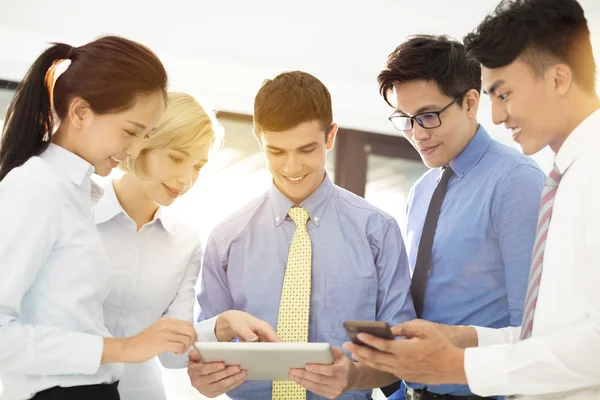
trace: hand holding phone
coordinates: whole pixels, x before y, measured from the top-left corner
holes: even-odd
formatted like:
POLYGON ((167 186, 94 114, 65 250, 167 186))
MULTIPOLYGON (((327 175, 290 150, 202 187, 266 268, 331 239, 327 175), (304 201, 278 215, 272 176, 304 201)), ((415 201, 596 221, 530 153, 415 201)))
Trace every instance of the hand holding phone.
POLYGON ((356 337, 358 333, 365 333, 385 339, 394 340, 395 338, 388 323, 387 322, 369 321, 344 321, 344 328, 349 338, 354 344, 372 348, 372 347, 365 344, 356 337))

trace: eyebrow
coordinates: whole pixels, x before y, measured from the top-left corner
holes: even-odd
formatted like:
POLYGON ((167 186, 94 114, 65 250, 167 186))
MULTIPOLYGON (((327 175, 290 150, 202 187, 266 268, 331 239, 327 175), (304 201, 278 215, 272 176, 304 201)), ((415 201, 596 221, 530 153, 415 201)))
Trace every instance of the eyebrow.
MULTIPOLYGON (((309 143, 298 148, 298 150, 305 150, 311 147, 313 147, 319 144, 319 143, 315 141, 310 143, 309 143)), ((279 151, 285 151, 285 150, 271 145, 267 145, 266 148, 270 150, 279 151)))
POLYGON ((483 92, 487 95, 489 95, 489 93, 494 93, 501 85, 505 84, 505 81, 503 80, 498 80, 491 84, 487 91, 484 88, 483 92))
MULTIPOLYGON (((186 151, 182 149, 174 149, 172 150, 181 153, 185 156, 187 157, 191 157, 191 155, 186 151)), ((202 162, 205 164, 208 162, 208 159, 206 158, 204 158, 197 161, 202 162)))
POLYGON ((175 151, 183 154, 184 156, 189 157, 190 157, 190 155, 187 151, 180 149, 172 149, 175 151))
POLYGON ((399 113, 400 113, 406 116, 412 115, 412 116, 428 111, 438 110, 442 108, 438 105, 434 105, 433 104, 429 105, 423 106, 416 110, 414 114, 410 114, 398 109, 394 112, 399 113))
POLYGON ((132 121, 130 120, 126 121, 136 126, 137 127, 142 129, 146 129, 146 126, 138 122, 132 121))

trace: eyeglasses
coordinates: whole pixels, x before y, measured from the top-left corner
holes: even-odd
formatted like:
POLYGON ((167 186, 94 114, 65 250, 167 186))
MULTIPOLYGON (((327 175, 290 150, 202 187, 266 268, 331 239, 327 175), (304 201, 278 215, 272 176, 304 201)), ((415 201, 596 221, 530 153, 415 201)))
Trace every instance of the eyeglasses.
POLYGON ((438 128, 442 123, 440 117, 441 114, 455 103, 459 99, 458 97, 440 110, 436 112, 428 112, 420 113, 411 117, 399 114, 395 111, 389 118, 389 119, 397 130, 404 131, 413 130, 413 121, 415 121, 422 127, 426 129, 438 128))

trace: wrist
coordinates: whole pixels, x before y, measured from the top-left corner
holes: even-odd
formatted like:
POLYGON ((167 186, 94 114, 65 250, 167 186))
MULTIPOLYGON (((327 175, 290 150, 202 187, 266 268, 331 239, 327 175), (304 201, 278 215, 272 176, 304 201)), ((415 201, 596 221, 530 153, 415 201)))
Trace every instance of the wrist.
POLYGON ((216 320, 214 332, 215 336, 219 342, 228 342, 234 339, 235 335, 232 331, 231 326, 229 319, 230 314, 234 311, 230 310, 222 313, 218 316, 216 320))
POLYGON ((356 362, 351 360, 352 364, 351 369, 349 376, 349 381, 347 386, 344 390, 344 393, 350 391, 359 390, 362 385, 360 381, 362 377, 360 364, 356 362))
POLYGON ((130 362, 130 338, 103 338, 103 349, 101 361, 101 364, 116 363, 125 363, 130 362))
POLYGON ((453 348, 448 361, 447 369, 448 373, 445 375, 450 378, 448 382, 443 382, 449 384, 467 384, 466 374, 464 365, 465 353, 465 349, 453 348))
POLYGON ((451 342, 456 346, 462 349, 465 349, 471 347, 477 347, 478 341, 477 333, 476 329, 470 326, 454 326, 451 331, 450 338, 451 342))

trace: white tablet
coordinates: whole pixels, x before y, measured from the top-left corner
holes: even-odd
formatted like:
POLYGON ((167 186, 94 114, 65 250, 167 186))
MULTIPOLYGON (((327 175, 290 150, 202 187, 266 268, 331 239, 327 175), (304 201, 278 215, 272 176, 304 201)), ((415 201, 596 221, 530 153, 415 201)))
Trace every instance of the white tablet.
POLYGON ((227 365, 238 365, 248 373, 247 380, 288 380, 289 371, 293 368, 305 368, 307 364, 332 364, 333 360, 330 343, 276 343, 262 342, 258 343, 240 342, 224 342, 220 343, 208 342, 196 342, 194 346, 203 362, 223 362, 227 365))

